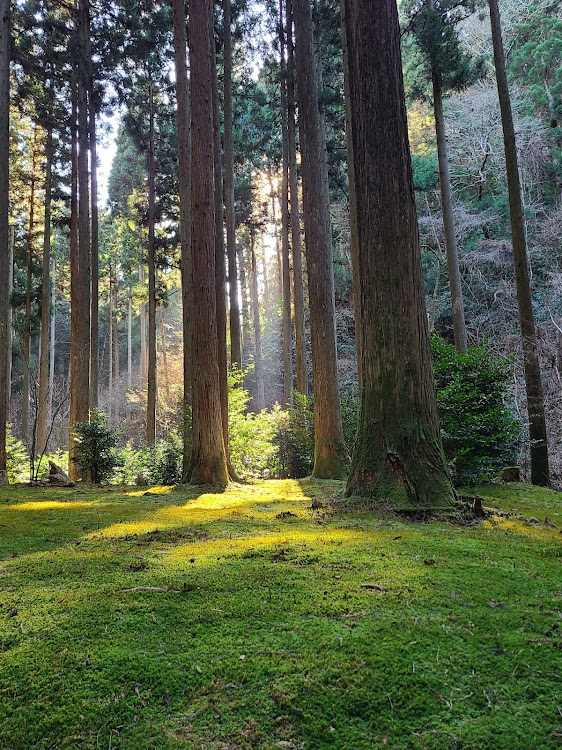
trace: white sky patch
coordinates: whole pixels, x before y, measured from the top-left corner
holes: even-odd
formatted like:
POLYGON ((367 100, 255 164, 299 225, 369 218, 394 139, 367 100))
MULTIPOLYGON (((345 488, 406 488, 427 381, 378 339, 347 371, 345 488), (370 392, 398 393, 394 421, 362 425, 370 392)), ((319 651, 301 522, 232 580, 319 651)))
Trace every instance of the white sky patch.
POLYGON ((106 208, 108 197, 108 181, 114 156, 115 156, 117 147, 116 140, 117 131, 120 120, 120 114, 118 111, 110 116, 104 115, 100 118, 100 126, 98 130, 97 152, 98 160, 98 202, 100 209, 106 208))

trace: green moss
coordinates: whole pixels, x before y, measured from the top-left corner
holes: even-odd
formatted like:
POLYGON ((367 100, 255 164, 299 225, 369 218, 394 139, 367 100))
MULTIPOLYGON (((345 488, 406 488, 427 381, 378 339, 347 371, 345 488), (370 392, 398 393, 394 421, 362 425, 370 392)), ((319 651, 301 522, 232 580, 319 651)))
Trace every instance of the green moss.
MULTIPOLYGON (((276 748, 462 748, 472 750, 534 747, 559 748, 561 651, 560 529, 496 515, 476 526, 459 527, 440 522, 415 525, 395 516, 356 509, 334 511, 331 501, 342 496, 341 481, 285 480, 231 486, 217 495, 190 486, 143 489, 89 488, 70 490, 0 488, 0 746, 12 749, 97 748, 173 749, 276 748), (312 511, 312 498, 324 507, 312 511)), ((560 495, 519 485, 477 488, 504 511, 517 507, 541 519, 560 511, 560 495)))

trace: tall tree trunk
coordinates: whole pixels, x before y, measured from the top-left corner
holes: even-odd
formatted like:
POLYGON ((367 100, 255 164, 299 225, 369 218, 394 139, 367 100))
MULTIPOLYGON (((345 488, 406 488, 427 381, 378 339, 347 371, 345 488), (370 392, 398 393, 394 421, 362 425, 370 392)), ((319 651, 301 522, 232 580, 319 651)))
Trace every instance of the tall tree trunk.
POLYGON ((232 87, 232 49, 231 26, 231 0, 223 0, 224 20, 223 24, 224 46, 224 145, 225 167, 225 194, 229 293, 230 315, 231 365, 242 371, 242 349, 240 315, 240 308, 237 269, 235 226, 234 160, 233 156, 232 87))
POLYGON ((249 362, 249 355, 251 348, 251 337, 250 333, 251 327, 250 310, 250 306, 247 275, 246 270, 246 255, 241 245, 239 258, 240 280, 240 284, 242 308, 242 340, 243 368, 248 366, 249 362))
POLYGON ((166 398, 169 402, 170 395, 167 350, 165 331, 164 313, 162 305, 158 307, 159 318, 159 323, 161 343, 162 361, 162 368, 164 372, 164 385, 166 398))
POLYGON ((56 314, 55 308, 56 302, 56 262, 53 257, 51 267, 51 293, 50 316, 49 357, 49 368, 47 396, 47 423, 50 424, 53 417, 54 374, 55 368, 55 336, 56 314))
POLYGON ((146 431, 146 439, 148 443, 154 444, 156 435, 156 390, 157 386, 156 359, 156 269, 155 246, 155 154, 154 111, 154 83, 150 79, 149 86, 149 142, 148 165, 148 278, 149 285, 148 306, 148 381, 146 431))
POLYGON ((287 0, 287 34, 288 56, 287 97, 288 143, 291 233, 293 268, 293 286, 294 308, 296 385, 297 392, 308 394, 308 382, 306 348, 305 331, 305 311, 300 216, 298 186, 298 176, 296 156, 295 92, 295 79, 292 10, 292 0, 287 0))
POLYGON ((108 347, 108 392, 109 396, 108 413, 110 425, 113 421, 114 385, 113 332, 114 323, 113 306, 113 285, 112 268, 110 265, 109 288, 109 324, 108 347))
POLYGON ((441 74, 434 65, 432 71, 433 101, 438 155, 440 188, 449 282, 451 296, 454 337, 456 349, 463 354, 467 348, 467 337, 457 243, 455 232, 451 185, 449 171, 444 120, 443 110, 441 74))
POLYGON ((118 277, 116 272, 114 280, 113 291, 114 296, 113 303, 114 318, 113 331, 114 367, 114 386, 113 403, 114 423, 119 424, 120 413, 119 392, 120 366, 119 355, 119 338, 118 315, 118 277))
POLYGON ((132 386, 132 291, 130 286, 129 288, 128 303, 127 333, 127 386, 129 390, 132 386))
POLYGON ((340 0, 342 36, 342 46, 345 116, 346 145, 348 170, 348 187, 350 222, 350 245, 352 262, 353 294, 355 329, 355 340, 357 357, 358 379, 358 389, 360 394, 362 387, 361 322, 361 310, 359 252, 359 244, 357 222, 357 199, 354 170, 353 141, 351 130, 351 120, 347 55, 347 39, 345 31, 346 20, 345 15, 345 3, 340 0))
POLYGON ((52 127, 47 128, 45 149, 46 165, 44 211, 44 232, 43 255, 41 321, 40 336, 40 348, 39 383, 37 410, 37 437, 36 441, 37 453, 41 456, 46 451, 47 443, 48 398, 50 348, 49 341, 51 322, 51 291, 50 286, 51 264, 50 252, 51 238, 51 201, 52 179, 53 141, 52 127))
MULTIPOLYGON (((78 143, 77 166, 78 190, 78 217, 77 228, 78 236, 77 251, 71 259, 71 331, 70 386, 69 449, 69 476, 75 480, 84 478, 79 466, 74 460, 77 450, 74 424, 87 422, 89 418, 90 327, 90 294, 91 290, 90 257, 90 214, 88 158, 89 142, 89 128, 87 99, 88 79, 85 58, 80 55, 78 67, 78 143)), ((78 44, 83 50, 87 47, 87 24, 88 0, 80 0, 78 19, 78 44)))
POLYGON ((187 47, 185 5, 183 0, 173 0, 174 49, 175 61, 175 79, 177 106, 178 152, 180 214, 181 271, 183 342, 182 348, 183 368, 183 456, 182 477, 185 482, 188 478, 191 449, 191 435, 188 415, 191 403, 192 373, 192 321, 193 317, 192 302, 191 209, 191 161, 190 98, 187 71, 187 47))
POLYGON ((217 337, 215 263, 215 205, 213 121, 212 78, 209 22, 210 18, 208 0, 192 0, 190 4, 190 41, 192 128, 192 187, 191 191, 192 247, 194 291, 193 350, 198 356, 194 359, 192 404, 193 424, 193 442, 191 484, 207 484, 225 486, 228 482, 228 474, 222 429, 217 337))
POLYGON ((375 11, 370 0, 344 0, 354 179, 356 185, 361 304, 362 373, 363 377, 358 434, 346 492, 370 495, 379 502, 401 510, 429 511, 453 506, 454 494, 447 470, 441 443, 433 379, 407 126, 401 63, 397 0, 380 0, 375 11))
POLYGON ((279 0, 280 81, 281 97, 282 164, 282 175, 280 200, 281 204, 281 237, 282 259, 282 288, 283 312, 282 321, 283 343, 283 399, 285 407, 292 403, 292 387, 293 383, 292 362, 291 292, 290 267, 289 226, 289 158, 287 104, 287 73, 285 57, 285 40, 283 18, 283 0, 279 0))
POLYGON ((315 456, 313 476, 320 478, 340 478, 345 475, 348 458, 343 436, 338 383, 335 320, 335 300, 327 164, 322 123, 318 103, 317 69, 315 60, 311 5, 307 0, 294 0, 295 46, 303 189, 303 205, 308 278, 315 413, 315 456))
POLYGON ((530 286, 526 239, 518 164, 517 149, 505 64, 500 15, 497 0, 489 0, 495 67, 502 122, 508 187, 514 264, 523 352, 523 359, 529 421, 531 468, 531 483, 541 486, 548 486, 550 481, 549 475, 548 446, 543 394, 535 325, 530 286))
POLYGON ((255 235, 253 226, 250 231, 251 282, 251 294, 253 314, 254 341, 255 347, 255 365, 256 387, 256 406, 255 411, 260 413, 265 407, 265 395, 263 371, 263 364, 261 334, 261 326, 260 321, 257 270, 255 252, 255 235))
MULTIPOLYGON (((213 108, 214 156, 215 204, 215 275, 216 297, 217 347, 221 405, 221 416, 224 445, 229 477, 233 480, 237 478, 230 460, 229 447, 228 412, 228 378, 226 292, 226 263, 224 237, 223 179, 222 175, 220 125, 220 108, 215 47, 214 22, 211 3, 210 12, 211 56, 213 108)), ((239 311, 238 313, 238 330, 239 328, 239 311)))
MULTIPOLYGON (((8 280, 10 273, 9 230, 9 128, 10 80, 10 0, 0 0, 0 279, 8 280)), ((10 291, 7 283, 1 283, 0 288, 0 483, 7 483, 6 467, 6 436, 8 419, 10 378, 8 370, 10 343, 10 331, 8 324, 10 301, 10 291)))
POLYGON ((30 360, 31 338, 31 305, 34 240, 36 170, 38 142, 38 128, 35 124, 33 139, 29 206, 28 213, 29 227, 28 231, 27 254, 26 285, 25 308, 23 343, 23 370, 21 427, 22 439, 29 451, 29 417, 30 395, 30 372, 31 364, 30 360))
MULTIPOLYGON (((139 381, 144 384, 147 374, 147 356, 146 333, 146 303, 142 301, 139 307, 140 340, 140 346, 139 381)), ((144 267, 141 263, 138 270, 139 283, 144 286, 144 267)))
POLYGON ((87 32, 86 61, 88 73, 88 92, 90 152, 91 188, 91 313, 90 336, 90 409, 94 410, 98 408, 99 390, 99 228, 98 205, 97 164, 96 120, 90 29, 90 15, 88 6, 87 13, 87 32))

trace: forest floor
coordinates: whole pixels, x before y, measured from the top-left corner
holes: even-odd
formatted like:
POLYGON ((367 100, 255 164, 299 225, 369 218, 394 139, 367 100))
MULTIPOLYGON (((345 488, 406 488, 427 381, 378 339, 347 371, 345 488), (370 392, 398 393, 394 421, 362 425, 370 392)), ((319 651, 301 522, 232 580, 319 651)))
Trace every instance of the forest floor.
POLYGON ((549 749, 562 747, 562 494, 521 485, 479 487, 489 506, 500 510, 476 525, 414 524, 390 515, 330 508, 330 499, 341 496, 341 483, 285 480, 233 486, 221 494, 199 494, 195 488, 97 488, 61 489, 0 488, 0 749, 71 748, 242 750, 252 748, 297 750, 391 748, 549 749), (310 508, 313 497, 325 504, 319 511, 310 508))

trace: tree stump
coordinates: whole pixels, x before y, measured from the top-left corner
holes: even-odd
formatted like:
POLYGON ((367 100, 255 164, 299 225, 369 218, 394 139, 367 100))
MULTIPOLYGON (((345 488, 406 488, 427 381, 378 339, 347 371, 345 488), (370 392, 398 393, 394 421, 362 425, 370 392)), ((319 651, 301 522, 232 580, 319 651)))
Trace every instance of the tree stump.
POLYGON ((516 466, 512 467, 507 467, 502 471, 501 478, 502 482, 521 482, 521 472, 520 467, 516 466))
POLYGON ((9 485, 9 479, 6 471, 2 470, 1 472, 0 470, 0 486, 5 486, 9 485))

